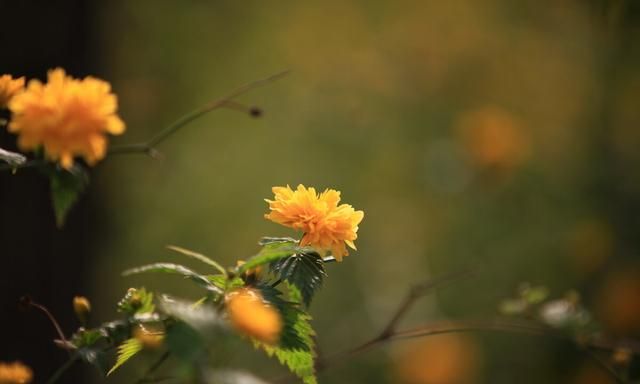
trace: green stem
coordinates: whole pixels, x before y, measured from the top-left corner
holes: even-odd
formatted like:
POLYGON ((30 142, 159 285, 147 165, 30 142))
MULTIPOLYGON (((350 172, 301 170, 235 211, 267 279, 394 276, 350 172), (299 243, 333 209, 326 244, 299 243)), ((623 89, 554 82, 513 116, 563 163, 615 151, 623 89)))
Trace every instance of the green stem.
POLYGON ((256 116, 255 109, 248 108, 232 100, 253 89, 276 80, 289 73, 287 70, 244 85, 238 88, 223 98, 215 100, 203 106, 184 115, 168 126, 153 136, 147 142, 118 146, 114 146, 109 152, 109 154, 144 153, 148 154, 153 157, 155 153, 155 146, 174 134, 184 126, 209 112, 219 108, 226 107, 234 109, 240 109, 256 116))
POLYGON ((53 384, 57 382, 60 378, 76 361, 79 357, 79 354, 75 354, 50 377, 46 384, 53 384))

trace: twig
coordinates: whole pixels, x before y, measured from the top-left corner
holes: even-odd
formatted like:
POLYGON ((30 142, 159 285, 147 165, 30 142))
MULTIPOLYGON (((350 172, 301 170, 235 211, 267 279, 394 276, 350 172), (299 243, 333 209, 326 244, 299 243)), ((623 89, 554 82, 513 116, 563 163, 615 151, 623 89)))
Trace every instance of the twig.
POLYGON ((390 335, 395 331, 398 324, 406 314, 413 306, 416 300, 426 295, 434 288, 444 285, 462 278, 470 277, 472 275, 476 273, 476 270, 468 269, 441 276, 413 286, 410 289, 403 301, 397 309, 386 326, 380 334, 379 333, 378 339, 383 339, 390 335))
MULTIPOLYGON (((625 380, 617 373, 615 369, 597 356, 592 349, 614 350, 621 347, 629 348, 635 353, 640 353, 638 346, 627 343, 613 342, 599 338, 585 341, 557 331, 545 325, 530 322, 506 321, 502 319, 471 321, 450 321, 428 324, 404 330, 397 330, 397 326, 414 304, 417 299, 425 295, 433 289, 442 285, 473 274, 475 270, 466 270, 440 277, 412 287, 381 332, 371 339, 357 346, 323 359, 317 359, 315 366, 317 372, 323 371, 375 347, 391 341, 430 336, 449 333, 474 332, 504 332, 524 334, 554 338, 561 341, 568 342, 577 347, 590 358, 596 361, 599 366, 619 384, 626 384, 625 380)), ((287 377, 282 377, 275 382, 281 381, 287 377)))
POLYGON ((604 370, 619 384, 627 384, 627 380, 620 376, 616 370, 610 365, 596 354, 595 352, 588 349, 585 349, 584 351, 586 355, 590 357, 594 362, 604 370))
POLYGON ((56 383, 65 372, 78 360, 79 356, 78 354, 74 354, 74 355, 70 357, 70 359, 55 372, 49 379, 46 383, 47 384, 52 384, 56 383))
POLYGON ((153 136, 145 142, 134 144, 115 146, 110 149, 109 154, 142 153, 153 157, 157 157, 158 153, 155 147, 170 136, 189 123, 207 113, 217 109, 225 107, 246 112, 255 117, 261 116, 262 111, 254 107, 248 107, 233 100, 234 99, 253 89, 274 81, 288 74, 290 70, 286 70, 239 87, 222 98, 212 101, 197 109, 183 116, 153 136))
MULTIPOLYGON (((38 309, 44 313, 48 318, 53 325, 59 337, 62 341, 64 345, 70 345, 66 338, 59 324, 55 318, 49 310, 44 306, 34 301, 30 298, 25 296, 21 300, 22 305, 34 307, 38 309)), ((67 349, 67 350, 71 358, 71 352, 67 349)))
POLYGON ((45 164, 41 161, 37 160, 29 160, 22 163, 16 165, 10 164, 0 164, 0 172, 3 171, 15 171, 19 169, 30 168, 36 167, 45 164))
POLYGON ((608 364, 597 356, 592 349, 599 349, 614 350, 620 347, 617 343, 590 342, 582 343, 570 336, 556 331, 546 326, 528 322, 506 321, 502 318, 492 320, 464 321, 446 321, 428 324, 405 330, 395 331, 383 338, 376 337, 357 346, 343 352, 335 354, 324 360, 316 362, 316 371, 323 371, 344 361, 348 358, 354 357, 382 344, 398 340, 432 336, 451 333, 478 332, 488 332, 513 333, 547 337, 570 343, 596 362, 602 369, 620 384, 626 384, 625 380, 608 364))
POLYGON ((157 382, 162 380, 162 378, 158 379, 159 378, 149 378, 149 376, 153 374, 170 356, 170 352, 166 350, 166 352, 162 354, 158 360, 152 365, 149 368, 145 373, 140 379, 136 381, 136 384, 146 383, 153 382, 157 382))

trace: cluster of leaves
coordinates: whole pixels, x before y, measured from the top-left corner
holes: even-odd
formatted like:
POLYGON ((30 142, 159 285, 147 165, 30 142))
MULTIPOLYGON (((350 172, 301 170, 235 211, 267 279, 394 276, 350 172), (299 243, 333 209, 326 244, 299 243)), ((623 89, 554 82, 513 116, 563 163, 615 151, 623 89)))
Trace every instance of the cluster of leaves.
POLYGON ((143 288, 130 290, 118 304, 118 310, 124 317, 91 330, 79 329, 70 342, 78 357, 95 366, 105 375, 109 375, 146 347, 146 340, 136 331, 152 329, 154 333, 162 335, 162 348, 166 348, 166 353, 182 361, 195 364, 202 359, 208 347, 214 343, 216 332, 228 332, 225 295, 241 288, 249 288, 261 293, 263 299, 279 312, 283 324, 278 343, 269 344, 246 335, 239 336, 248 340, 256 347, 273 356, 306 384, 316 384, 314 363, 315 355, 314 331, 310 323, 311 317, 307 311, 314 295, 321 286, 326 273, 324 264, 332 258, 324 259, 310 247, 300 247, 297 240, 290 238, 264 238, 260 241, 261 249, 256 255, 232 268, 224 268, 213 260, 199 253, 173 246, 170 249, 200 261, 214 269, 215 273, 203 274, 176 263, 154 263, 125 271, 123 275, 133 275, 143 273, 158 273, 178 275, 202 288, 204 296, 196 302, 178 300, 162 294, 154 294, 143 288), (117 352, 116 361, 107 369, 105 352, 115 348, 117 352))

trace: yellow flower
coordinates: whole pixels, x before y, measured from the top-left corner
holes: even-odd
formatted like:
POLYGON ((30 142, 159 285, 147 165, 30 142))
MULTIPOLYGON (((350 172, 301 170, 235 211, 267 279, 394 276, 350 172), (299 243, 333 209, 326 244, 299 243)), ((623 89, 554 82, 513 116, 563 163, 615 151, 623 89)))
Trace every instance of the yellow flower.
POLYGON ((275 196, 275 200, 267 200, 271 213, 265 214, 265 218, 288 227, 305 232, 300 243, 303 246, 309 245, 322 252, 330 250, 337 261, 342 261, 342 257, 349 255, 345 244, 353 249, 357 249, 353 242, 357 237, 358 225, 364 217, 364 211, 355 211, 351 205, 346 204, 338 205, 340 201, 340 192, 332 189, 327 189, 318 195, 314 188, 306 188, 300 184, 294 192, 287 184, 287 187, 273 187, 272 190, 275 196))
POLYGON ((0 362, 0 384, 20 384, 31 383, 33 375, 32 371, 29 367, 25 365, 20 362, 6 363, 0 362))
POLYGON ((271 305, 265 302, 259 292, 255 290, 247 288, 243 288, 230 293, 226 297, 226 306, 230 321, 237 330, 260 341, 270 344, 276 343, 279 339, 282 328, 282 320, 278 311, 274 309, 271 305))
POLYGON ((24 88, 25 80, 24 76, 13 80, 11 75, 5 74, 0 77, 0 108, 5 108, 14 95, 24 88))
POLYGON ((48 72, 48 82, 44 84, 37 80, 30 80, 26 89, 12 98, 8 105, 12 113, 12 117, 8 127, 9 131, 18 134, 18 146, 23 150, 34 150, 43 145, 46 156, 53 161, 57 161, 68 170, 73 164, 75 156, 82 156, 90 166, 106 156, 107 140, 106 133, 117 135, 123 133, 125 129, 124 123, 117 115, 117 98, 111 91, 110 83, 89 76, 81 80, 66 75, 64 69, 58 68, 48 72))

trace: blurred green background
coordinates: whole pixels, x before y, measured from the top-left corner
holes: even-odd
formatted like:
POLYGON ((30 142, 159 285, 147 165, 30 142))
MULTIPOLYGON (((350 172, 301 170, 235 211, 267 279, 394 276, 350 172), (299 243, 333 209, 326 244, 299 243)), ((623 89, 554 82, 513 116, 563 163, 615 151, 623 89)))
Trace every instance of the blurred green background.
MULTIPOLYGON (((101 163, 92 182, 93 199, 105 208, 103 229, 90 257, 91 298, 96 309, 94 319, 109 319, 115 314, 108 304, 117 301, 129 286, 140 286, 195 298, 198 294, 177 278, 171 284, 152 277, 113 278, 126 268, 154 261, 185 261, 163 248, 170 243, 205 253, 227 265, 256 253, 259 236, 292 234, 263 218, 272 185, 303 185, 342 190, 343 201, 365 211, 356 244, 359 248, 342 263, 329 266, 329 279, 311 307, 322 355, 342 351, 378 333, 412 283, 469 267, 478 268, 480 273, 423 299, 403 322, 408 326, 441 319, 490 317, 522 281, 547 286, 554 298, 576 288, 600 324, 619 335, 636 336, 640 330, 640 275, 634 272, 637 267, 640 196, 640 106, 640 7, 636 1, 510 1, 506 0, 398 1, 243 2, 193 0, 189 1, 116 1, 100 3, 96 21, 105 75, 113 84, 128 131, 113 144, 140 142, 186 112, 245 83, 288 68, 292 74, 239 99, 266 111, 263 118, 253 119, 237 111, 219 110, 194 122, 159 147, 164 156, 159 161, 140 155, 120 156, 101 163)), ((321 375, 322 383, 397 383, 420 384, 488 383, 612 383, 575 349, 527 336, 468 334, 394 343, 345 362, 321 375)), ((279 366, 240 346, 227 356, 230 367, 247 368, 265 380, 278 376, 279 366)))

